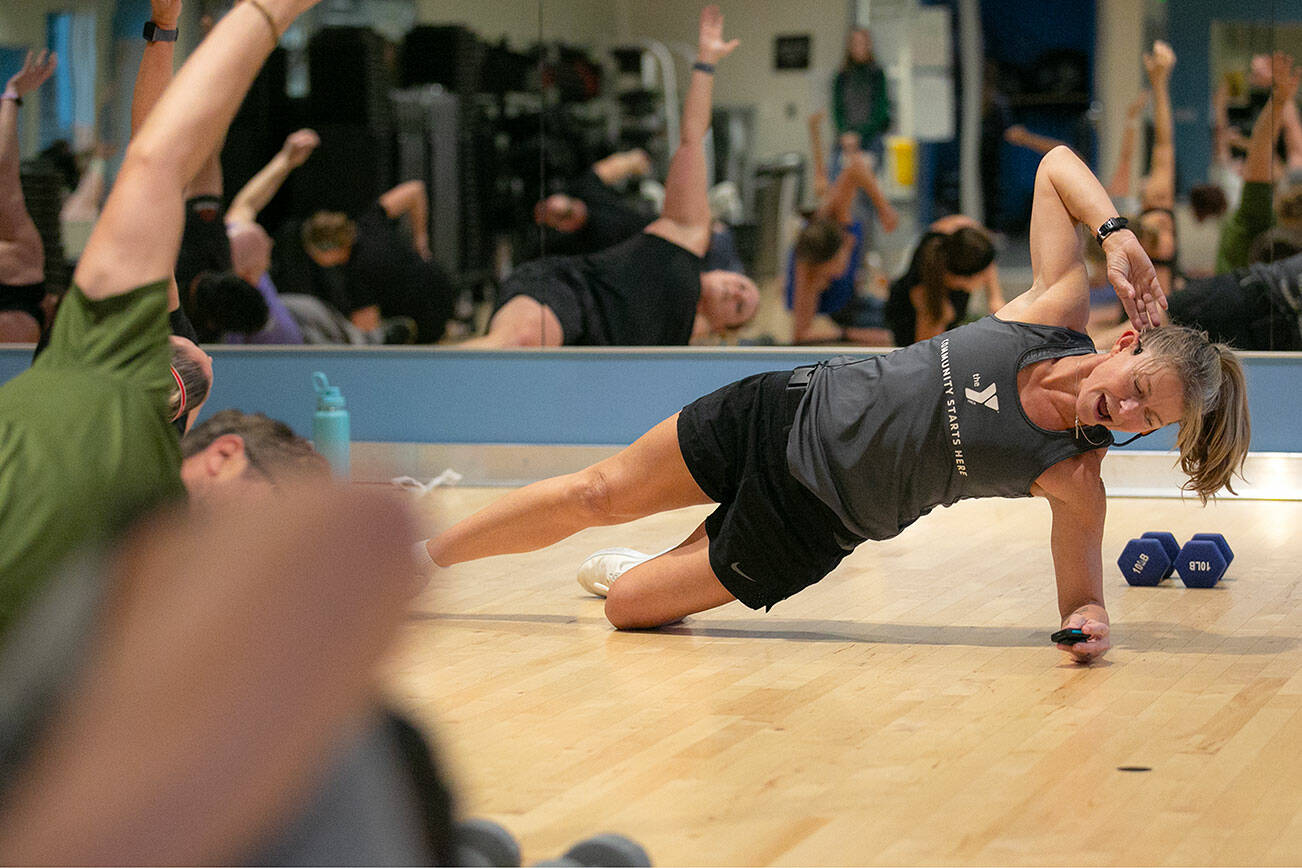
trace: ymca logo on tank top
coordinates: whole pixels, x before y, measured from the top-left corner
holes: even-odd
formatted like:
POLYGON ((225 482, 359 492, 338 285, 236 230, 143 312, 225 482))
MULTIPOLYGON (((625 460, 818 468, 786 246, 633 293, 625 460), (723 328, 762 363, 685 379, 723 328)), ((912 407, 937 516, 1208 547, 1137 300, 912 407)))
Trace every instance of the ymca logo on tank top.
POLYGON ((797 414, 787 445, 790 472, 840 516, 848 529, 865 538, 881 539, 893 536, 931 509, 971 497, 1029 497, 1032 482, 1052 464, 1086 450, 1069 431, 1050 431, 1034 425, 1022 410, 1016 377, 1021 368, 1042 360, 1094 352, 1088 337, 1068 329, 987 318, 878 357, 826 361, 815 371, 797 414))

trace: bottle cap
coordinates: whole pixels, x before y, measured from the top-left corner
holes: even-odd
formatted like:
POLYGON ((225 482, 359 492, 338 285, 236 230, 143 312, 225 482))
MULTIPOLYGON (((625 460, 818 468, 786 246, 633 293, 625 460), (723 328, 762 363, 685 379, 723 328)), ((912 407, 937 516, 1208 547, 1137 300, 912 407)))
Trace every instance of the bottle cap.
POLYGON ((314 388, 318 396, 318 409, 333 410, 343 409, 346 404, 339 387, 329 385, 326 375, 321 372, 314 372, 313 377, 314 388))

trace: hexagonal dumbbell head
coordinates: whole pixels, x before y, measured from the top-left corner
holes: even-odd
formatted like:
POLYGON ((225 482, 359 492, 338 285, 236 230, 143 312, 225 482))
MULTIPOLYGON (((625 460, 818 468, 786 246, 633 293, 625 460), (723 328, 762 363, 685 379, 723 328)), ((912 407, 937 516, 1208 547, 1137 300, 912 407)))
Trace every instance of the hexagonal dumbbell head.
POLYGON ((1227 568, 1231 564, 1234 558, 1234 554, 1224 536, 1218 533, 1199 533, 1192 535, 1191 540, 1210 540, 1216 543, 1222 554, 1225 559, 1227 568))
POLYGON ((1133 586, 1157 586, 1168 573, 1171 561, 1163 545, 1159 540, 1150 538, 1130 539, 1116 562, 1127 583, 1133 586))
POLYGON ((1184 584, 1191 588, 1212 588, 1225 573, 1227 563, 1221 549, 1214 540, 1202 539, 1192 539, 1181 548, 1176 563, 1176 568, 1184 584))
POLYGON ((509 831, 493 821, 481 818, 471 818, 457 823, 453 833, 457 857, 457 864, 467 866, 491 866, 495 868, 518 868, 521 864, 521 855, 519 845, 509 831))
POLYGON ((1174 571, 1174 564, 1179 552, 1180 546, 1174 534, 1166 531, 1148 532, 1141 535, 1141 539, 1156 539, 1161 543, 1168 557, 1169 564, 1162 577, 1164 579, 1170 577, 1174 571))
POLYGON ((652 864, 647 852, 634 841, 621 835, 610 833, 605 833, 577 842, 562 857, 584 866, 628 866, 628 868, 644 868, 652 864))

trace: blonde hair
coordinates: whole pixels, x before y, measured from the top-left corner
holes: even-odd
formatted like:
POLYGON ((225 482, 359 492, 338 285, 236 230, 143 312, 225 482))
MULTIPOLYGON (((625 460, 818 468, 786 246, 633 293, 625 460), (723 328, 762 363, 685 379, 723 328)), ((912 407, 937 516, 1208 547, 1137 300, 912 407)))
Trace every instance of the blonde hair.
POLYGON ((1250 418, 1243 366, 1228 345, 1211 342, 1205 332, 1181 326, 1167 325, 1146 332, 1141 336, 1142 350, 1152 354, 1146 368, 1166 365, 1176 374, 1183 386, 1184 409, 1177 437, 1181 469, 1189 478, 1181 488, 1197 494, 1203 504, 1223 488, 1234 494, 1231 482, 1233 474, 1243 477, 1242 468, 1250 446, 1250 418))
POLYGON ((304 246, 324 251, 351 247, 356 237, 356 225, 345 213, 320 211, 303 223, 301 233, 304 246))

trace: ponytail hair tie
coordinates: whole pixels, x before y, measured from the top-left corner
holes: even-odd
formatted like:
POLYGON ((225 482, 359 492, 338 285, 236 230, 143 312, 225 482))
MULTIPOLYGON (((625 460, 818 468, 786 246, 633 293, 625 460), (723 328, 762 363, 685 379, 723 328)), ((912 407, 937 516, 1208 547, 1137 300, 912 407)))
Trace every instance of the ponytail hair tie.
POLYGON ((169 365, 169 369, 175 381, 180 393, 180 403, 176 412, 169 422, 173 422, 180 418, 185 412, 187 399, 186 390, 183 380, 181 376, 174 366, 169 365))

